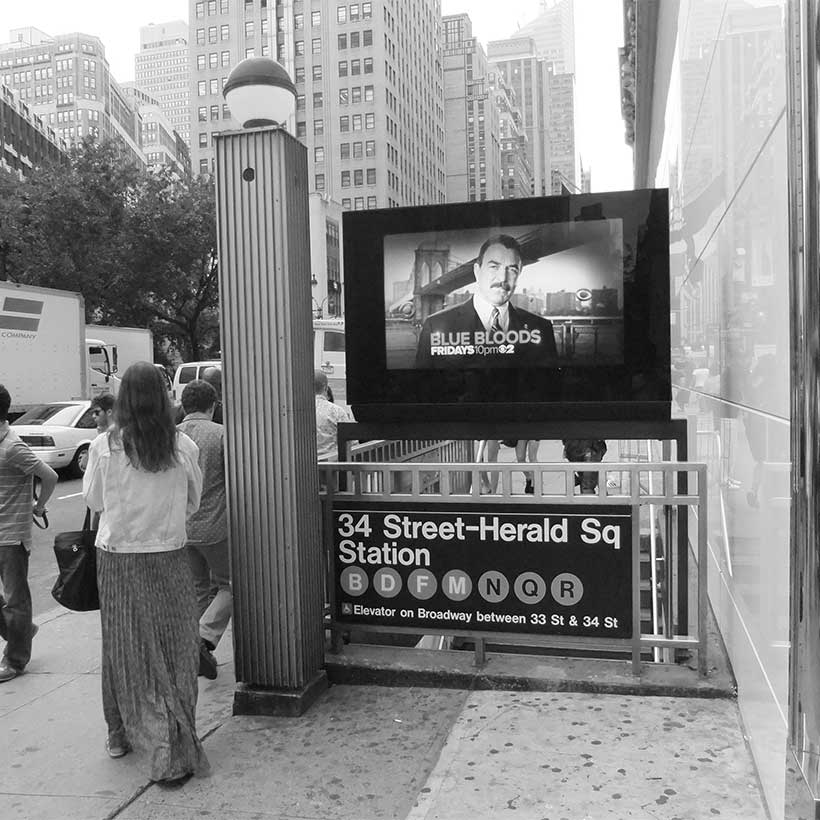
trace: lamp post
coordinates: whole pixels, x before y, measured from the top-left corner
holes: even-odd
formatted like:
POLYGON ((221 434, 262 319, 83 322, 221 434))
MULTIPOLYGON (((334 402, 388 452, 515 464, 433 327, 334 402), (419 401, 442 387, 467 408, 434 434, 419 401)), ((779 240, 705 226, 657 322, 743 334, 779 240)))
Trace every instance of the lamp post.
POLYGON ((323 577, 314 416, 307 169, 307 149, 283 128, 295 108, 295 87, 283 67, 269 58, 248 58, 231 71, 222 94, 242 129, 216 135, 216 181, 221 321, 226 403, 226 476, 234 610, 234 644, 237 687, 234 698, 233 714, 300 715, 327 686, 324 664, 323 577))

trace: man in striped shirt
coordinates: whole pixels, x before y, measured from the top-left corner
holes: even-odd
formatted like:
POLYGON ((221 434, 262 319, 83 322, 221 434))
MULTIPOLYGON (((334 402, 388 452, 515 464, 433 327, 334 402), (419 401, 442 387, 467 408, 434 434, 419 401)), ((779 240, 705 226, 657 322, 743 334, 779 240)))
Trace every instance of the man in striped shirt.
POLYGON ((3 590, 0 600, 0 635, 6 642, 0 666, 0 683, 10 680, 23 672, 30 659, 32 639, 37 630, 32 621, 32 602, 27 578, 32 531, 32 513, 41 518, 46 512, 45 506, 57 483, 57 475, 53 469, 40 460, 9 426, 8 413, 11 403, 11 397, 7 389, 0 383, 0 580, 3 590), (41 480, 40 495, 33 507, 33 480, 35 476, 41 480))

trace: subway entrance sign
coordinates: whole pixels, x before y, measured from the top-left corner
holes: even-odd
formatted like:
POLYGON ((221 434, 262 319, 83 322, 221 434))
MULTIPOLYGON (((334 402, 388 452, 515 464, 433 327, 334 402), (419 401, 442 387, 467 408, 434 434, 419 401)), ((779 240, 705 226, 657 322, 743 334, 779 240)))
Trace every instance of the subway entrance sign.
POLYGON ((336 502, 333 509, 334 618, 340 623, 416 628, 420 631, 486 631, 545 635, 632 638, 632 507, 628 505, 547 505, 451 503, 336 502))

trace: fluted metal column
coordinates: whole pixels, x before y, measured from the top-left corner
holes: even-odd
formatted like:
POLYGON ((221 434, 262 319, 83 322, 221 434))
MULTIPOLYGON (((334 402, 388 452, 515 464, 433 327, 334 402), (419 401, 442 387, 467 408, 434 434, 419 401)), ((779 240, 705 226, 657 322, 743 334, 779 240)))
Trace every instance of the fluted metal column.
POLYGON ((222 133, 216 137, 216 182, 223 374, 226 426, 226 459, 229 531, 234 602, 234 644, 237 685, 233 714, 301 714, 327 685, 324 669, 323 586, 313 388, 310 252, 306 148, 278 126, 222 133))

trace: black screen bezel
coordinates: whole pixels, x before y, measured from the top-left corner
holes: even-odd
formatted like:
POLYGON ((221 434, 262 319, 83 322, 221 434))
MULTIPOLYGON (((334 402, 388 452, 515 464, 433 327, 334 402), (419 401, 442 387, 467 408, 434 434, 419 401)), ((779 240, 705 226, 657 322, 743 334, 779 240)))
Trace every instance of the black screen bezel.
POLYGON ((446 421, 469 420, 530 421, 541 419, 636 419, 669 420, 671 413, 670 337, 669 225, 667 188, 344 212, 343 223, 347 396, 358 421, 446 421), (625 261, 623 290, 624 363, 616 366, 568 365, 503 370, 469 367, 458 370, 388 370, 386 366, 384 286, 384 239, 385 235, 485 228, 496 234, 507 226, 569 222, 592 218, 622 219, 625 261))

